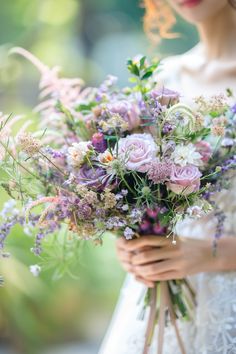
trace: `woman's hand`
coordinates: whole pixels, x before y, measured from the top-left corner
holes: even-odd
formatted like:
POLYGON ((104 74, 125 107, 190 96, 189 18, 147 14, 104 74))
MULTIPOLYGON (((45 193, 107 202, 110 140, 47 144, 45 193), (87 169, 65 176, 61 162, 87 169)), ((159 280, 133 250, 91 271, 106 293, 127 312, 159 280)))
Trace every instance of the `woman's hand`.
POLYGON ((202 240, 187 238, 178 238, 175 246, 170 239, 163 237, 155 236, 149 235, 151 236, 142 236, 136 240, 127 241, 121 237, 117 242, 117 251, 118 257, 122 264, 125 270, 134 274, 137 280, 141 281, 150 287, 154 286, 154 282, 160 280, 180 279, 192 274, 204 272, 217 271, 220 267, 219 257, 214 257, 212 251, 212 239, 206 240, 202 240))

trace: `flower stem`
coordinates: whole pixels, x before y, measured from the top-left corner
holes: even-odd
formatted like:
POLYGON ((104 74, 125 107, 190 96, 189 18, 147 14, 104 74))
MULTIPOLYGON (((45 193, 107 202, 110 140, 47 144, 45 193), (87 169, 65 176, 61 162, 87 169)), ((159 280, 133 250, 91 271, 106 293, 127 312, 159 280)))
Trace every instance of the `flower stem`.
POLYGON ((34 178, 38 179, 39 177, 36 175, 26 167, 19 161, 18 161, 12 153, 4 143, 0 141, 0 143, 6 151, 18 165, 28 173, 34 177, 34 178))
POLYGON ((41 151, 39 151, 40 155, 44 158, 50 163, 62 174, 66 177, 67 177, 67 174, 61 169, 51 160, 41 151))

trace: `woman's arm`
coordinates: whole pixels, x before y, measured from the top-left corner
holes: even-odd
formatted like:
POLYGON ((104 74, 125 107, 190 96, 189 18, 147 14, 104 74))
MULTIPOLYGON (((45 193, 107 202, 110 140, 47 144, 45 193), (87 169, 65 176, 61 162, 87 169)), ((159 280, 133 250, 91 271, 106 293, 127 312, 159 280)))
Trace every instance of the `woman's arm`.
POLYGON ((203 240, 187 238, 177 238, 177 242, 174 246, 170 239, 151 235, 149 236, 143 236, 138 239, 130 241, 120 238, 117 242, 117 251, 118 257, 126 271, 133 273, 138 280, 143 282, 149 286, 153 286, 155 281, 160 280, 180 279, 193 274, 204 272, 212 272, 231 271, 236 270, 236 238, 230 237, 223 237, 218 241, 217 254, 215 257, 212 251, 212 239, 207 240, 203 240))

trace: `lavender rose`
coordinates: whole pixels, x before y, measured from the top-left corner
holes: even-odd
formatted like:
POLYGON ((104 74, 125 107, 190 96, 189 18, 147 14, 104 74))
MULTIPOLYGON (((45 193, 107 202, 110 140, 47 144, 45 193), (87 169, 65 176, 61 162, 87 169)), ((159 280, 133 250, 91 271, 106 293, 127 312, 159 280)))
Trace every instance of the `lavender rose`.
POLYGON ((126 168, 129 170, 133 170, 144 173, 147 172, 151 163, 155 158, 157 154, 158 149, 156 144, 153 138, 150 134, 134 134, 121 139, 120 139, 118 143, 118 158, 124 160, 126 168))
POLYGON ((132 103, 128 101, 122 100, 124 101, 119 101, 110 103, 107 107, 110 112, 119 114, 128 124, 130 130, 137 128, 140 124, 141 120, 140 119, 140 112, 138 107, 132 103))
POLYGON ((109 176, 106 175, 106 171, 103 169, 99 167, 92 167, 86 164, 84 164, 80 169, 76 179, 78 183, 86 185, 87 187, 94 188, 101 190, 105 189, 108 184, 109 184, 109 176))
POLYGON ((151 93, 151 96, 152 98, 157 100, 162 106, 167 106, 170 104, 174 105, 175 104, 179 102, 179 97, 180 97, 179 93, 163 87, 163 88, 155 90, 154 89, 151 93))
POLYGON ((177 194, 181 194, 187 195, 194 192, 198 191, 200 187, 200 178, 202 174, 201 173, 197 167, 193 165, 188 165, 183 167, 177 166, 172 167, 172 172, 170 178, 170 182, 166 183, 167 187, 173 192, 177 194))

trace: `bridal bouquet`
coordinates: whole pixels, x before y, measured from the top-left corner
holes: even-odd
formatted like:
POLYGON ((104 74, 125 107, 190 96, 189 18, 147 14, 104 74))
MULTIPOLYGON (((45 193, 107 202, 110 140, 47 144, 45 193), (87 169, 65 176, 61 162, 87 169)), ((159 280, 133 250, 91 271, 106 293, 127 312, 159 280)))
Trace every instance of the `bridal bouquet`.
MULTIPOLYGON (((29 53, 17 47, 14 52, 23 55, 35 64, 42 76, 40 84, 41 102, 35 110, 40 117, 37 131, 33 133, 28 132, 29 121, 21 117, 0 116, 0 155, 1 183, 12 199, 4 207, 1 213, 2 221, 0 225, 0 249, 3 256, 8 256, 3 245, 13 225, 20 223, 27 232, 36 233, 33 250, 43 264, 43 248, 51 234, 55 235, 50 244, 52 249, 57 242, 62 230, 67 230, 62 249, 68 248, 71 254, 80 240, 87 240, 100 245, 106 232, 110 231, 129 240, 151 233, 157 237, 168 237, 175 248, 177 224, 187 217, 198 218, 207 213, 214 213, 218 221, 213 249, 216 253, 216 241, 222 233, 224 216, 214 201, 214 194, 229 186, 236 160, 236 105, 232 105, 233 95, 229 89, 226 94, 208 98, 200 97, 193 99, 192 105, 185 105, 180 93, 158 86, 160 62, 149 63, 145 57, 137 57, 128 61, 128 68, 132 75, 130 87, 120 88, 116 85, 116 77, 110 76, 97 88, 83 88, 82 79, 63 79, 58 77, 58 68, 49 69, 29 53), (15 122, 24 119, 16 135, 12 132, 15 122)), ((180 348, 184 354, 184 347, 175 322, 176 318, 189 319, 194 306, 194 292, 186 280, 174 280, 159 283, 147 292, 146 301, 151 307, 144 352, 148 352, 155 324, 159 320, 159 354, 162 350, 163 327, 167 316, 175 327, 180 348)), ((31 270, 36 276, 40 271, 41 265, 31 265, 31 270)))

